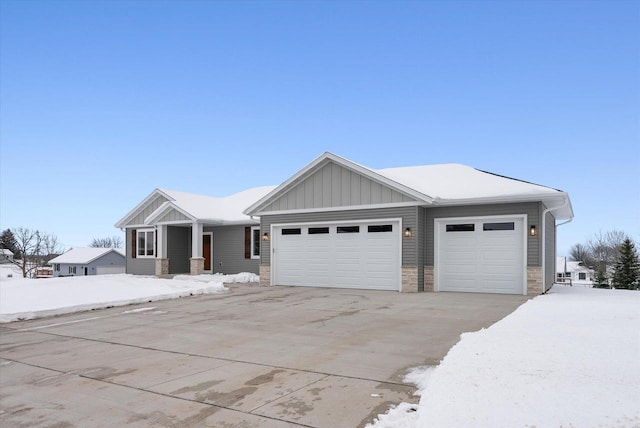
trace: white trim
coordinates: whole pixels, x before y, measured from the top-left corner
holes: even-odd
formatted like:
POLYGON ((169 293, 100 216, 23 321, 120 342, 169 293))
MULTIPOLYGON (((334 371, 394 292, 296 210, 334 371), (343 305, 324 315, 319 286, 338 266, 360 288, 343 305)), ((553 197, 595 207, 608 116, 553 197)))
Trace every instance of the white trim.
POLYGON ((172 209, 187 217, 187 220, 180 220, 186 222, 191 222, 199 220, 192 215, 183 209, 178 206, 172 201, 167 201, 162 204, 153 212, 145 218, 145 223, 150 224, 154 224, 155 220, 170 213, 172 209))
MULTIPOLYGON (((210 268, 209 270, 205 270, 202 272, 212 274, 214 269, 213 250, 214 250, 213 239, 213 234, 212 230, 207 232, 203 232, 202 235, 202 242, 203 248, 204 246, 204 236, 209 234, 210 238, 210 252, 209 256, 210 262, 210 268)), ((203 249, 203 259, 204 257, 204 248, 203 249)))
POLYGON ((129 228, 134 226, 127 224, 129 220, 136 216, 151 202, 158 196, 162 196, 169 201, 173 201, 173 198, 170 197, 160 189, 156 188, 145 198, 123 217, 115 224, 115 227, 120 228, 129 228))
POLYGON ((529 235, 528 234, 528 214, 514 214, 512 215, 469 216, 467 217, 442 217, 434 218, 434 262, 433 266, 434 270, 434 292, 440 292, 440 278, 439 265, 440 259, 439 255, 440 251, 440 229, 439 225, 443 223, 459 221, 465 221, 470 222, 474 221, 499 220, 514 219, 522 220, 523 224, 523 236, 522 268, 522 294, 527 296, 527 264, 528 254, 527 247, 529 235))
POLYGON ((275 245, 277 244, 277 235, 274 233, 276 228, 299 226, 328 225, 345 224, 362 224, 386 222, 390 222, 397 223, 399 228, 397 235, 398 243, 399 258, 398 287, 397 291, 402 291, 403 242, 403 222, 401 217, 396 218, 355 219, 345 220, 302 222, 278 223, 270 225, 270 243, 269 247, 271 252, 270 263, 270 284, 275 285, 276 271, 277 270, 275 245))
POLYGON ((350 206, 342 206, 318 208, 314 208, 290 210, 283 210, 263 212, 256 216, 278 215, 285 214, 299 214, 310 213, 325 212, 346 211, 365 210, 387 208, 409 207, 418 206, 425 206, 425 202, 401 202, 385 204, 374 204, 350 206))
POLYGON ((155 228, 151 227, 152 228, 147 227, 145 228, 136 229, 136 258, 142 258, 149 259, 156 258, 156 253, 155 249, 156 245, 156 232, 155 228), (153 235, 153 243, 152 247, 153 255, 146 255, 147 241, 147 235, 150 231, 153 235), (141 231, 145 233, 145 242, 144 253, 146 254, 140 255, 139 252, 140 246, 138 245, 141 231))

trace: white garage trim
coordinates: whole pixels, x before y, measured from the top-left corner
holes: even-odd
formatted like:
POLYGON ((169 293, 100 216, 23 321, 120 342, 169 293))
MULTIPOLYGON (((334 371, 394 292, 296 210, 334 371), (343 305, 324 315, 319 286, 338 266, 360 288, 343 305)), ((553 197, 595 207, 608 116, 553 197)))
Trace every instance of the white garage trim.
POLYGON ((398 228, 393 231, 395 237, 397 246, 397 271, 394 275, 397 286, 392 289, 400 292, 402 285, 402 218, 378 218, 376 219, 341 220, 331 221, 303 222, 298 222, 271 224, 270 228, 271 244, 271 264, 270 280, 271 284, 277 285, 278 271, 278 259, 279 255, 278 248, 278 244, 279 235, 277 232, 285 228, 300 228, 309 227, 332 226, 367 225, 385 223, 390 223, 398 228))
POLYGON ((442 247, 444 239, 441 226, 447 223, 502 222, 517 221, 522 225, 520 237, 522 241, 520 264, 521 270, 521 289, 515 290, 524 295, 527 295, 527 245, 528 237, 527 232, 528 218, 526 214, 518 215, 481 216, 473 217, 458 217, 438 218, 434 219, 434 291, 440 291, 444 289, 443 279, 444 275, 441 263, 443 262, 442 247))

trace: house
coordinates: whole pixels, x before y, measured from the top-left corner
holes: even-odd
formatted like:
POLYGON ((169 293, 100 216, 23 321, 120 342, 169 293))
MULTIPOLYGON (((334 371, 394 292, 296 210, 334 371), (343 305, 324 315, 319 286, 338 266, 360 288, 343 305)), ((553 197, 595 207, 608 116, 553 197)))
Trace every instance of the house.
POLYGON ((219 198, 157 188, 119 221, 115 226, 126 230, 126 273, 151 275, 219 273, 258 272, 261 246, 259 221, 242 212, 247 206, 274 190, 273 186, 250 189, 227 197, 219 198))
POLYGON ((324 153, 277 187, 254 189, 226 198, 213 198, 157 189, 115 225, 127 232, 127 273, 155 274, 247 271, 259 272, 262 285, 358 288, 409 292, 426 291, 445 291, 526 294, 543 294, 555 282, 556 222, 574 218, 567 192, 455 164, 434 165, 381 169, 371 169, 331 153, 324 153), (245 201, 245 210, 237 209, 245 201))
POLYGON ((556 264, 556 282, 572 285, 592 286, 595 279, 595 270, 592 269, 584 265, 584 262, 580 261, 575 261, 569 260, 565 257, 557 257, 556 264))
POLYGON ((2 248, 4 249, 0 249, 0 263, 12 263, 14 260, 14 254, 11 250, 2 248))
POLYGON ((41 266, 36 268, 36 275, 35 275, 37 279, 52 278, 53 276, 53 268, 50 266, 41 266))
POLYGON ((97 275, 105 274, 124 273, 125 261, 125 255, 124 250, 120 249, 104 248, 94 248, 76 247, 52 259, 48 262, 53 271, 53 277, 97 275))

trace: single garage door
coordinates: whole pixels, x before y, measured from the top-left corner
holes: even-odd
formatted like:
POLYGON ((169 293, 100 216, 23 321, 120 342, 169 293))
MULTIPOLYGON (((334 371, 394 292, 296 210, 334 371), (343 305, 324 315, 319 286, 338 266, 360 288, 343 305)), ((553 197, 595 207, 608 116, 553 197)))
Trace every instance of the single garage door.
POLYGON ((273 280, 275 285, 326 287, 390 290, 400 290, 401 241, 400 224, 399 220, 382 220, 373 222, 368 221, 322 224, 274 226, 272 233, 273 280))
POLYGON ((526 261, 524 226, 525 218, 519 217, 436 219, 437 243, 436 253, 437 283, 439 291, 478 292, 491 293, 524 294, 524 280, 526 261))

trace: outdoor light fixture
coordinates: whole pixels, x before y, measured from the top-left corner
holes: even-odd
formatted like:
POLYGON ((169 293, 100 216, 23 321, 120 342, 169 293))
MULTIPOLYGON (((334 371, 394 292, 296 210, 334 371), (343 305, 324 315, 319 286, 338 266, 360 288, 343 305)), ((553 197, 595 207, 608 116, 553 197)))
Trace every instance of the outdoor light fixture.
POLYGON ((265 241, 269 241, 269 234, 266 232, 265 232, 262 237, 262 240, 265 241))
POLYGON ((404 231, 404 237, 408 238, 412 236, 412 232, 411 228, 407 227, 404 231))
POLYGON ((530 227, 529 234, 531 236, 536 236, 537 234, 536 226, 535 225, 531 225, 530 227))

